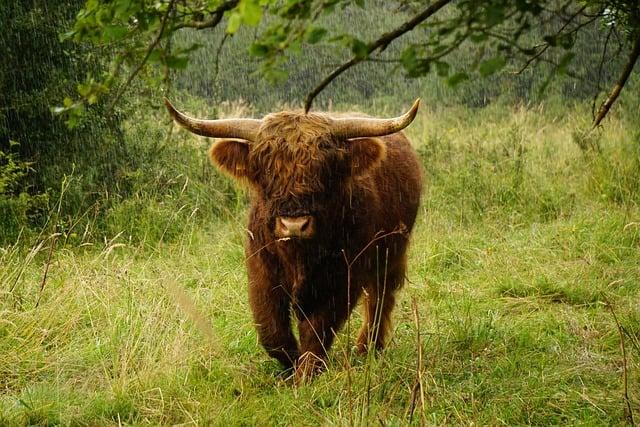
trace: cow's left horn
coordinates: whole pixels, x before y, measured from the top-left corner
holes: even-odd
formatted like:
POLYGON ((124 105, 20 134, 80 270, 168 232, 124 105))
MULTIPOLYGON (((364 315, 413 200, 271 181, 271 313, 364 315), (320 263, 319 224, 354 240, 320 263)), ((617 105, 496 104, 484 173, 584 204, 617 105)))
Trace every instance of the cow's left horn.
POLYGON ((262 120, 254 119, 227 119, 209 120, 197 119, 190 117, 174 108, 168 99, 164 98, 165 104, 169 112, 175 121, 188 130, 194 133, 202 136, 220 138, 236 138, 251 141, 255 141, 262 120))
POLYGON ((419 97, 408 112, 401 116, 389 119, 365 118, 350 118, 334 119, 333 128, 333 134, 346 139, 350 138, 383 136, 398 132, 407 127, 415 119, 420 102, 419 97))

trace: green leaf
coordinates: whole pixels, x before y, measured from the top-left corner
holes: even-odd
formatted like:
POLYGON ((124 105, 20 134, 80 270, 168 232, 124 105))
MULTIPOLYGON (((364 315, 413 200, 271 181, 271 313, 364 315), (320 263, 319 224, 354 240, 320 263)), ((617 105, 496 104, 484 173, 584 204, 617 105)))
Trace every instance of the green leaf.
POLYGON ((566 73, 567 68, 575 56, 575 52, 567 52, 560 60, 558 64, 558 72, 563 74, 566 73))
POLYGON ((307 30, 305 37, 307 43, 312 44, 318 43, 328 32, 325 28, 319 27, 312 27, 308 29, 307 30))
POLYGON ((298 55, 303 52, 302 51, 302 46, 300 40, 294 40, 290 42, 290 43, 287 47, 288 50, 291 54, 298 55))
POLYGON ((77 90, 79 94, 83 97, 84 97, 88 96, 91 91, 91 85, 89 84, 85 84, 81 83, 77 85, 77 90))
POLYGON ((270 50, 268 46, 264 44, 258 43, 254 43, 250 46, 249 51, 249 53, 254 56, 263 58, 269 55, 270 50))
POLYGON ((409 46, 401 52, 400 61, 404 68, 408 70, 414 67, 416 63, 417 59, 417 52, 415 46, 409 46))
POLYGON ((60 34, 59 37, 59 41, 62 42, 72 39, 76 35, 77 31, 75 30, 71 30, 60 34))
POLYGON ((156 62, 160 62, 162 59, 162 52, 158 50, 154 50, 149 54, 148 61, 152 63, 156 62))
POLYGON ((570 34, 566 34, 559 38, 559 41, 560 45, 563 49, 568 50, 570 49, 574 46, 575 42, 575 37, 570 34))
POLYGON ((504 13, 505 11, 505 6, 498 4, 491 4, 490 2, 486 2, 490 4, 485 8, 485 18, 486 22, 490 27, 495 26, 499 24, 504 21, 505 17, 504 13))
POLYGON ((255 26, 259 24, 262 18, 262 9, 257 0, 241 0, 238 6, 238 9, 242 17, 242 21, 246 24, 250 26, 255 26))
POLYGON ((418 54, 417 50, 415 46, 410 46, 402 52, 400 59, 401 63, 407 72, 407 76, 411 78, 419 77, 428 73, 430 69, 431 62, 427 59, 418 58, 418 54))
POLYGON ((551 35, 546 35, 548 36, 544 36, 543 39, 546 43, 553 47, 555 47, 557 44, 557 39, 555 36, 551 35))
POLYGON ((238 13, 236 12, 231 14, 228 20, 227 29, 227 33, 232 34, 234 34, 239 28, 242 22, 242 16, 238 13))
POLYGON ((262 70, 262 71, 269 82, 276 83, 284 81, 288 77, 288 73, 284 70, 279 68, 274 68, 270 67, 262 70))
POLYGON ((185 56, 168 56, 166 59, 165 64, 166 62, 167 67, 175 69, 182 69, 186 68, 188 64, 189 58, 185 56))
POLYGON ((483 33, 475 33, 471 35, 470 34, 469 39, 474 43, 480 43, 484 42, 489 39, 487 38, 489 37, 487 34, 483 33))
POLYGON ((479 67, 479 71, 482 77, 486 77, 495 73, 502 69, 506 64, 506 60, 501 57, 496 57, 489 59, 482 62, 479 67))
POLYGON ((437 73, 440 77, 444 77, 448 76, 449 72, 450 66, 447 62, 441 61, 437 61, 435 62, 437 73))
POLYGON ((369 48, 367 44, 360 40, 356 38, 353 38, 351 42, 351 50, 357 58, 362 59, 367 57, 369 52, 369 48))
POLYGON ((120 39, 124 37, 128 32, 128 28, 124 26, 118 25, 112 25, 106 26, 103 30, 103 39, 108 42, 120 39))
POLYGON ((469 79, 469 78, 468 74, 463 72, 459 72, 450 77, 447 81, 447 84, 452 87, 456 86, 462 82, 469 79))

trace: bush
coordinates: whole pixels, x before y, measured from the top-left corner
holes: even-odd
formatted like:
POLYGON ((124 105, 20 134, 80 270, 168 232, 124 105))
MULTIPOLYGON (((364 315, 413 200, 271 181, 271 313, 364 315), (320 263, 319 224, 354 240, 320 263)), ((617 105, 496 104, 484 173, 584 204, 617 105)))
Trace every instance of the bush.
POLYGON ((31 170, 28 163, 18 160, 13 153, 6 153, 0 150, 0 245, 14 242, 23 231, 25 225, 30 222, 31 217, 45 210, 47 206, 48 198, 46 194, 35 194, 31 195, 24 191, 19 191, 20 186, 20 182, 31 170))

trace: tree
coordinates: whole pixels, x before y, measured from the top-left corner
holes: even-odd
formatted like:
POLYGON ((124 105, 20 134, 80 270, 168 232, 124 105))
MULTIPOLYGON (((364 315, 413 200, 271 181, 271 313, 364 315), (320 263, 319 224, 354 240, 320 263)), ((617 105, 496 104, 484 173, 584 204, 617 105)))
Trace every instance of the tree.
POLYGON ((286 59, 300 52, 302 46, 323 43, 350 53, 350 57, 310 88, 304 101, 305 109, 309 110, 318 94, 345 71, 365 61, 396 62, 409 77, 418 77, 434 71, 452 85, 457 85, 474 74, 486 77, 501 71, 510 63, 518 74, 531 67, 547 63, 551 70, 545 86, 555 74, 569 74, 576 37, 589 26, 597 25, 608 34, 602 48, 604 61, 611 37, 618 41, 619 48, 628 50, 627 59, 612 90, 594 117, 594 126, 600 124, 624 87, 640 55, 640 4, 635 0, 566 0, 560 3, 555 0, 433 0, 426 5, 421 1, 399 0, 385 6, 405 13, 409 17, 390 31, 362 35, 335 31, 323 25, 323 17, 343 12, 354 5, 361 8, 369 7, 364 0, 187 0, 183 1, 169 0, 132 2, 125 0, 88 0, 80 13, 73 29, 65 36, 80 42, 91 42, 97 47, 115 52, 109 74, 90 80, 80 87, 78 99, 74 102, 69 99, 59 111, 68 113, 72 119, 85 103, 95 103, 99 97, 109 96, 113 106, 138 75, 157 68, 160 81, 169 82, 170 70, 187 67, 191 53, 200 47, 196 44, 176 49, 171 42, 173 35, 180 31, 209 29, 223 24, 231 37, 242 26, 258 27, 255 39, 248 48, 249 53, 261 59, 261 73, 272 80, 286 78, 286 59), (471 44, 475 46, 475 53, 464 69, 455 69, 448 60, 451 54, 471 44), (388 55, 388 46, 399 43, 408 32, 418 35, 395 51, 397 55, 388 55))
POLYGON ((52 2, 45 0, 7 0, 0 3, 0 21, 3 25, 0 34, 0 56, 3 60, 0 66, 0 219, 0 242, 13 239, 27 222, 27 218, 44 223, 47 194, 57 201, 62 184, 68 176, 81 169, 87 178, 84 183, 74 182, 77 187, 83 185, 87 188, 68 188, 64 203, 72 204, 67 211, 86 208, 91 203, 86 194, 95 194, 101 185, 108 186, 113 180, 112 164, 106 160, 121 148, 118 117, 102 114, 104 107, 97 105, 85 114, 86 123, 71 130, 57 119, 50 110, 50 105, 66 95, 72 96, 78 84, 89 73, 99 72, 100 64, 82 51, 79 45, 69 42, 61 43, 58 36, 61 28, 70 25, 83 2, 76 0, 52 2))

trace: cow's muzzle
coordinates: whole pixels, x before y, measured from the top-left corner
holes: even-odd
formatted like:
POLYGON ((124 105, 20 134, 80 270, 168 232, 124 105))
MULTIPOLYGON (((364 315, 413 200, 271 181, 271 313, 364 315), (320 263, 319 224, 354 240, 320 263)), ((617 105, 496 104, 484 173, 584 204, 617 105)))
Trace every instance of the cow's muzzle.
POLYGON ((313 237, 315 233, 315 222, 313 216, 309 215, 302 216, 280 216, 276 218, 275 231, 276 238, 290 238, 309 239, 313 237))

